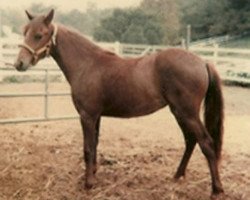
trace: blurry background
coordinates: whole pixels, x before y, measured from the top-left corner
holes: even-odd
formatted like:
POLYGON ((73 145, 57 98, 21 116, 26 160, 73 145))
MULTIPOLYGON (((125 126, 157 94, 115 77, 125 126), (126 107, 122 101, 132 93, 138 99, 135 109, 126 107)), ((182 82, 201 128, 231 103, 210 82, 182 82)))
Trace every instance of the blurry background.
POLYGON ((84 1, 79 0, 71 1, 56 0, 52 1, 46 0, 40 1, 24 0, 19 2, 12 0, 6 1, 0 0, 0 12, 1 34, 3 38, 11 32, 21 34, 23 26, 27 20, 24 11, 26 9, 33 13, 46 13, 53 7, 56 11, 56 21, 75 28, 98 41, 104 41, 111 42, 118 41, 124 43, 175 45, 181 43, 181 38, 185 37, 187 25, 191 25, 193 41, 216 36, 232 35, 237 36, 245 36, 249 34, 250 16, 250 5, 247 0, 201 0, 135 0, 117 1, 105 0, 101 1, 93 0, 84 1))

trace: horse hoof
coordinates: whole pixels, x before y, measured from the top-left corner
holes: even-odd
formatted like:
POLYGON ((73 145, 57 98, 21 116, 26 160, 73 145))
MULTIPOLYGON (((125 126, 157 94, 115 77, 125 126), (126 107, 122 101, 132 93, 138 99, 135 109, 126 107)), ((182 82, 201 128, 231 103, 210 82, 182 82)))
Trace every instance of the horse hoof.
POLYGON ((174 178, 175 183, 176 182, 183 181, 185 179, 185 175, 175 175, 174 178))
POLYGON ((93 188, 93 184, 89 183, 86 182, 85 185, 85 189, 87 189, 88 190, 93 188))
POLYGON ((223 193, 216 194, 212 194, 210 199, 213 200, 225 200, 226 198, 225 194, 222 192, 223 193))
POLYGON ((97 182, 95 178, 94 177, 92 178, 88 178, 85 183, 85 188, 88 189, 92 189, 97 182))
POLYGON ((93 169, 93 174, 96 174, 98 168, 96 164, 93 169))

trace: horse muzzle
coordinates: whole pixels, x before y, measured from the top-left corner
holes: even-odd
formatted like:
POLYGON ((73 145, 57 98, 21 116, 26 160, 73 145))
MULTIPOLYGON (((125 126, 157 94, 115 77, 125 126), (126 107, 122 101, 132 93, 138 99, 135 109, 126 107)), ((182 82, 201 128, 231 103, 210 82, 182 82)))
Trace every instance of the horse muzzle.
POLYGON ((21 60, 19 60, 14 63, 14 67, 19 71, 25 71, 29 68, 30 64, 21 60))

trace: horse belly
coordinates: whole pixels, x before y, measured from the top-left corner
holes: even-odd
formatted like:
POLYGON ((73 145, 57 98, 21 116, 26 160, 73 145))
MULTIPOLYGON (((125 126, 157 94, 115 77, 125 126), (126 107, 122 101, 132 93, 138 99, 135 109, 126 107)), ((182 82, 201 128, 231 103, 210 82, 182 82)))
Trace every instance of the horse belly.
POLYGON ((159 99, 155 99, 150 101, 149 99, 145 101, 138 102, 138 101, 133 102, 124 100, 124 101, 117 103, 119 102, 114 102, 109 105, 104 107, 102 114, 103 116, 118 117, 126 118, 142 116, 145 115, 150 114, 166 106, 167 104, 168 103, 164 100, 160 98, 159 99))

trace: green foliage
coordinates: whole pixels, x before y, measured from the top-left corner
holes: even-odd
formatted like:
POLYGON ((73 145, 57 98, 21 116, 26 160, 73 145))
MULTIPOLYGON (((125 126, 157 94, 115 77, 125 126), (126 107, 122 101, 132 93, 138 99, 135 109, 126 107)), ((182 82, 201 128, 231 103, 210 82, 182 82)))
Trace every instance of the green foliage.
POLYGON ((170 44, 175 44, 179 42, 180 42, 179 34, 180 28, 180 18, 179 5, 177 1, 171 0, 143 0, 141 3, 140 7, 147 13, 152 15, 156 17, 160 23, 163 30, 164 35, 163 36, 163 43, 170 44))
POLYGON ((116 9, 111 16, 102 20, 99 27, 95 30, 94 37, 97 41, 118 41, 126 43, 154 44, 159 44, 163 42, 163 30, 159 20, 155 17, 153 15, 147 14, 141 9, 125 9, 127 10, 116 9))
POLYGON ((143 44, 147 43, 147 40, 144 35, 142 26, 138 26, 135 24, 131 24, 128 28, 122 35, 121 42, 126 43, 139 44, 143 44))
MULTIPOLYGON (((43 82, 45 81, 45 77, 40 75, 34 75, 36 76, 32 75, 33 76, 29 75, 8 75, 10 76, 5 76, 2 81, 4 83, 18 83, 35 82, 43 82)), ((61 82, 62 80, 62 75, 50 75, 49 78, 49 82, 61 82)))
MULTIPOLYGON (((221 1, 215 0, 202 0, 204 1, 196 0, 192 0, 188 3, 186 2, 182 8, 183 15, 182 16, 182 26, 184 31, 187 24, 192 24, 192 33, 193 39, 204 38, 218 35, 231 34, 240 34, 245 31, 249 31, 250 23, 250 0, 219 0, 221 1)), ((180 0, 181 4, 185 0, 180 0)))
MULTIPOLYGON (((119 9, 115 9, 117 10, 114 10, 113 15, 105 19, 101 20, 101 24, 100 28, 102 28, 105 30, 112 32, 116 40, 120 41, 123 33, 125 32, 130 23, 129 21, 129 17, 127 12, 119 9)), ((99 39, 97 38, 96 38, 97 40, 99 39)))
MULTIPOLYGON (((94 36, 97 41, 106 41, 110 42, 117 41, 129 43, 158 44, 165 44, 174 45, 180 43, 180 38, 186 36, 186 26, 191 23, 192 29, 192 40, 228 34, 239 34, 250 31, 250 0, 160 0, 142 0, 138 8, 128 9, 108 9, 98 10, 94 3, 89 3, 87 10, 83 12, 76 9, 69 12, 61 12, 54 6, 46 6, 41 3, 34 3, 27 9, 33 14, 47 13, 52 8, 56 9, 55 20, 58 22, 76 29, 85 34, 94 36)), ((12 27, 13 31, 21 34, 23 25, 28 21, 23 11, 11 9, 1 9, 1 14, 2 24, 12 27)))
POLYGON ((104 29, 100 27, 97 27, 94 32, 94 38, 98 38, 99 42, 100 41, 112 42, 116 40, 114 35, 111 31, 104 29))
POLYGON ((159 29, 159 27, 156 22, 155 24, 152 20, 151 22, 149 22, 145 25, 144 30, 144 36, 147 40, 149 44, 153 45, 154 44, 162 44, 164 39, 164 30, 163 28, 159 29))
POLYGON ((71 11, 67 13, 62 13, 58 12, 56 13, 57 21, 67 26, 75 28, 81 32, 88 35, 93 35, 97 25, 98 25, 101 19, 109 16, 111 12, 111 10, 97 10, 93 5, 89 5, 92 6, 86 10, 88 11, 84 12, 82 12, 76 9, 71 11))

